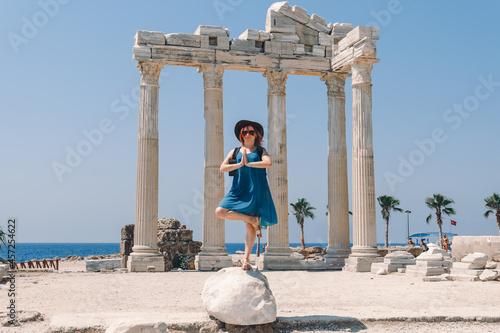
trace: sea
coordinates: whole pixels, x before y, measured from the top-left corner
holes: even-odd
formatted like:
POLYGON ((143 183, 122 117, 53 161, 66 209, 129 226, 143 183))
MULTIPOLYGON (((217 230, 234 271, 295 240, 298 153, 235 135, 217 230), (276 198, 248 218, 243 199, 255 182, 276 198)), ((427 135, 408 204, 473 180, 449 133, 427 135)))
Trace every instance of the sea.
MULTIPOLYGON (((15 261, 20 262, 27 261, 33 259, 39 260, 44 259, 51 259, 57 256, 61 258, 75 255, 85 257, 91 255, 102 255, 119 253, 119 243, 16 243, 15 249, 10 254, 15 254, 15 261)), ((236 251, 244 251, 245 247, 245 243, 226 243, 226 250, 228 254, 236 254, 236 251)), ((8 259, 8 254, 3 244, 0 248, 0 257, 4 259, 8 259)), ((326 248, 328 243, 306 243, 306 247, 318 246, 326 248)), ((290 247, 299 247, 302 243, 290 243, 290 247)), ((393 243, 389 245, 395 246, 406 245, 399 243, 393 243)), ((256 253, 256 243, 253 248, 252 253, 256 253)), ((264 244, 261 242, 261 253, 264 252, 263 248, 264 244)), ((379 247, 385 244, 379 243, 379 247)))

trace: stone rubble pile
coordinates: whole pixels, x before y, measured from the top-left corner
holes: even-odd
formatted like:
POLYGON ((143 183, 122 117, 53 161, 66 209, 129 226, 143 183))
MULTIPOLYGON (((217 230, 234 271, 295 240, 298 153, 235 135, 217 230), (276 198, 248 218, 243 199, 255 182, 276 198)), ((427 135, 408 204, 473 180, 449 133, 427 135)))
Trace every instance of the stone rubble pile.
MULTIPOLYGON (((365 27, 357 27, 353 29, 353 25, 345 23, 326 23, 325 19, 315 14, 309 14, 306 9, 298 6, 290 6, 286 1, 273 3, 269 8, 266 17, 265 30, 247 29, 237 38, 230 40, 230 31, 226 28, 216 26, 200 25, 193 34, 181 33, 172 33, 165 35, 161 32, 147 31, 140 30, 135 37, 135 45, 160 45, 217 50, 236 51, 241 51, 245 53, 261 53, 277 55, 300 56, 307 56, 325 58, 329 58, 349 48, 364 38, 368 38, 374 41, 379 39, 379 28, 365 27)), ((143 49, 136 48, 136 55, 141 56, 140 52, 147 52, 143 49)))
MULTIPOLYGON (((157 243, 159 251, 164 256, 165 271, 171 270, 175 267, 182 265, 190 266, 185 268, 194 269, 194 256, 199 253, 201 249, 202 243, 198 241, 193 241, 193 230, 186 229, 186 226, 182 224, 176 219, 163 217, 158 222, 158 226, 157 243)), ((128 257, 132 251, 134 243, 134 224, 129 224, 122 228, 121 233, 120 253, 122 254, 122 262, 121 267, 126 269, 127 265, 128 257)))
POLYGON ((392 273, 398 271, 398 269, 405 269, 409 265, 415 265, 416 261, 415 257, 411 253, 404 251, 395 251, 388 254, 384 257, 384 261, 380 263, 373 263, 371 266, 371 273, 376 274, 382 275, 392 273))
POLYGON ((451 254, 441 249, 435 248, 430 248, 429 250, 423 253, 417 257, 415 265, 409 266, 406 269, 406 273, 409 274, 419 276, 436 276, 448 273, 451 266, 452 262, 451 254))
POLYGON ((476 280, 489 281, 499 278, 499 272, 496 264, 492 262, 488 262, 488 257, 486 254, 479 252, 475 252, 469 254, 462 258, 460 262, 454 262, 452 267, 450 271, 450 278, 453 280, 478 281, 476 280), (485 268, 488 266, 489 268, 485 268))

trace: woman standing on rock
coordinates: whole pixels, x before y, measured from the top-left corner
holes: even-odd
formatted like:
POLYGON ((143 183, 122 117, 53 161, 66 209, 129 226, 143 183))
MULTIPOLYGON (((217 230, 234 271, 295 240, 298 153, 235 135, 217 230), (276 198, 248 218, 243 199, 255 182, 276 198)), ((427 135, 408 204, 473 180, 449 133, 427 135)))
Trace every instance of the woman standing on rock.
POLYGON ((247 270, 251 268, 249 257, 254 244, 256 235, 261 238, 261 226, 266 227, 277 223, 277 215, 267 181, 265 169, 273 165, 267 152, 261 145, 264 132, 261 124, 247 120, 241 120, 235 126, 234 133, 243 146, 231 150, 220 166, 220 172, 228 172, 236 170, 231 189, 218 205, 215 212, 218 217, 224 219, 245 221, 247 232, 245 240, 245 251, 242 269, 247 270), (233 157, 236 152, 236 161, 230 161, 233 157))

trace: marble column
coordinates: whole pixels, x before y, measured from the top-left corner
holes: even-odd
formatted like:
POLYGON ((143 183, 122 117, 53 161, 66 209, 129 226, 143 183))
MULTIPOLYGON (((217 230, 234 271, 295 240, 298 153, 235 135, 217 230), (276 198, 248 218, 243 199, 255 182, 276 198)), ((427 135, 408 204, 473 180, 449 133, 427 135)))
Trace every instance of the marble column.
POLYGON ((287 157, 286 130, 286 101, 285 103, 287 73, 280 71, 274 71, 268 70, 264 74, 268 82, 268 119, 267 142, 267 150, 272 161, 272 166, 268 171, 268 179, 269 185, 276 209, 278 220, 278 224, 268 227, 266 251, 260 259, 259 266, 265 269, 285 269, 296 268, 290 261, 289 234, 288 213, 289 209, 288 198, 287 157))
POLYGON ((224 158, 223 131, 223 78, 224 70, 223 66, 209 65, 207 66, 201 66, 198 71, 203 73, 204 87, 204 119, 205 117, 204 157, 203 217, 202 247, 200 252, 195 261, 195 265, 198 270, 215 270, 226 267, 231 267, 233 262, 226 251, 225 242, 225 220, 218 218, 215 214, 215 210, 218 204, 224 195, 224 174, 219 171, 220 165, 224 158))
POLYGON ((353 200, 353 244, 346 268, 351 271, 370 271, 371 263, 378 261, 376 237, 376 204, 374 178, 374 162, 372 124, 372 95, 371 72, 373 65, 378 59, 359 59, 351 64, 352 72, 353 118, 353 128, 352 135, 353 139, 352 156, 353 200))
POLYGON ((322 80, 326 82, 328 101, 328 242, 327 253, 325 257, 328 269, 342 269, 345 260, 350 253, 349 224, 348 181, 347 164, 346 141, 345 92, 345 80, 349 75, 346 73, 330 73, 323 76, 322 80))
POLYGON ((140 61, 137 65, 141 74, 139 116, 137 174, 135 228, 134 233, 134 245, 127 264, 128 269, 133 272, 146 271, 164 271, 164 260, 162 255, 158 252, 157 241, 158 217, 158 168, 159 164, 158 119, 159 76, 164 64, 152 61, 140 61))

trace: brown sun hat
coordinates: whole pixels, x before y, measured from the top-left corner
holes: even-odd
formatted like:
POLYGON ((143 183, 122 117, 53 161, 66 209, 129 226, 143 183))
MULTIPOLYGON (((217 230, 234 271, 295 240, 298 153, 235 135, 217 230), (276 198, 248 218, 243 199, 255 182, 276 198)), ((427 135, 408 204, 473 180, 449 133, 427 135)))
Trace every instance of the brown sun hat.
POLYGON ((262 137, 264 137, 264 130, 262 125, 256 122, 255 122, 248 120, 241 120, 236 123, 234 131, 235 133, 236 138, 239 140, 239 136, 241 129, 247 126, 251 126, 257 131, 261 134, 262 137))

